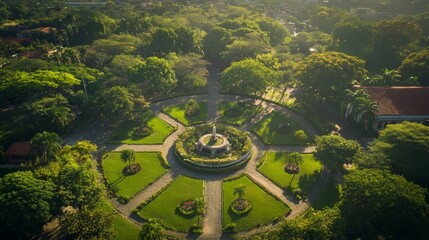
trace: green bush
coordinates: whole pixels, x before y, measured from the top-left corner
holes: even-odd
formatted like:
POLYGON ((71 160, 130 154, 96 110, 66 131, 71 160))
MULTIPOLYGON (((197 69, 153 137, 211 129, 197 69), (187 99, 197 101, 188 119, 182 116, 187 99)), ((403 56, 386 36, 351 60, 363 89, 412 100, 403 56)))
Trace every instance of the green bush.
POLYGON ((229 223, 224 227, 224 231, 227 232, 236 232, 236 224, 234 223, 229 223))

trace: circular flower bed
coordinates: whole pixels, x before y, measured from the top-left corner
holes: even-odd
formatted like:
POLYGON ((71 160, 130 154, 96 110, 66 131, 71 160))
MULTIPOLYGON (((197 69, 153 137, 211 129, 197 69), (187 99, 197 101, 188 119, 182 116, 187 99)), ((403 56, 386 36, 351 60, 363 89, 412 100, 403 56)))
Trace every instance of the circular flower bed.
POLYGON ((138 137, 146 137, 152 134, 153 132, 153 131, 150 127, 146 126, 140 126, 142 127, 137 127, 133 129, 133 136, 138 137))
POLYGON ((243 198, 237 198, 239 199, 235 199, 231 204, 230 208, 232 211, 234 213, 238 215, 242 215, 247 213, 251 211, 252 207, 251 203, 247 200, 243 198))
POLYGON ((140 171, 141 168, 139 164, 138 163, 134 163, 129 165, 128 165, 124 168, 122 172, 123 172, 124 175, 132 175, 140 171))
POLYGON ((299 166, 298 166, 295 164, 288 163, 285 167, 285 171, 288 173, 292 174, 296 174, 299 173, 299 166))
POLYGON ((193 199, 188 199, 181 202, 178 207, 179 212, 184 215, 190 215, 195 214, 196 210, 195 207, 195 203, 193 199))

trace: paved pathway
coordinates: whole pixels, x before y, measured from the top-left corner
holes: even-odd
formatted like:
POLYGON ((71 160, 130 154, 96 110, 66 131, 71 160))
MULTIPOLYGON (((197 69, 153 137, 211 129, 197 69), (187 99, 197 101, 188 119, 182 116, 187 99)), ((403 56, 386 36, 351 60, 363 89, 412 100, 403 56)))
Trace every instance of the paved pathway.
MULTIPOLYGON (((271 151, 288 152, 295 151, 303 153, 309 153, 314 151, 316 147, 310 146, 266 146, 253 132, 249 135, 253 143, 253 153, 251 158, 244 168, 228 173, 211 173, 211 174, 195 172, 185 167, 176 160, 174 154, 172 146, 179 135, 185 131, 185 127, 161 111, 163 107, 175 104, 186 103, 191 97, 199 101, 206 100, 208 103, 208 111, 209 121, 217 121, 218 116, 217 109, 218 101, 247 101, 261 107, 262 110, 260 114, 240 128, 247 131, 256 123, 272 111, 280 111, 288 115, 293 119, 298 122, 310 133, 316 135, 317 131, 307 120, 294 112, 275 104, 266 101, 243 96, 239 96, 224 94, 219 94, 219 76, 211 74, 208 79, 208 94, 204 95, 187 96, 170 99, 158 102, 152 104, 152 108, 155 114, 169 124, 178 129, 168 137, 162 145, 130 145, 124 144, 120 145, 116 144, 106 145, 107 150, 119 151, 127 148, 139 151, 159 151, 167 160, 171 166, 169 171, 149 186, 140 192, 126 204, 121 204, 115 199, 111 199, 114 206, 125 216, 141 225, 140 220, 133 214, 133 210, 137 208, 141 203, 147 200, 153 195, 160 191, 163 187, 175 179, 176 176, 183 175, 204 180, 204 189, 206 206, 206 210, 203 219, 203 234, 195 238, 200 239, 224 239, 229 237, 222 234, 222 179, 245 173, 255 181, 266 188, 270 192, 290 207, 291 211, 287 218, 292 218, 302 214, 308 209, 310 203, 299 201, 295 197, 287 194, 279 187, 268 179, 256 169, 264 151, 271 151)), ((325 186, 329 176, 329 172, 324 168, 320 178, 309 194, 309 202, 313 201, 318 197, 325 186)), ((244 232, 239 235, 246 236, 257 232, 262 229, 265 231, 265 228, 244 232)), ((186 237, 185 234, 169 231, 167 233, 181 237, 186 237)))

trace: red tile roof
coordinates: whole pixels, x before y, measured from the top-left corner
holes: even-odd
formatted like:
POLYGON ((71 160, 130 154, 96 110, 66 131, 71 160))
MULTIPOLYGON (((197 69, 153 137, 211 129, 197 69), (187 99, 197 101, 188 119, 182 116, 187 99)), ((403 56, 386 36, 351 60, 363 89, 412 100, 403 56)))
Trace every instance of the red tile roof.
POLYGON ((355 86, 358 88, 362 88, 369 96, 371 100, 377 102, 378 106, 378 111, 377 115, 429 115, 429 87, 410 86, 404 87, 393 87, 359 86, 355 86))
POLYGON ((8 148, 6 152, 5 151, 6 156, 28 156, 30 155, 30 151, 31 145, 29 141, 25 141, 23 142, 15 142, 8 148))

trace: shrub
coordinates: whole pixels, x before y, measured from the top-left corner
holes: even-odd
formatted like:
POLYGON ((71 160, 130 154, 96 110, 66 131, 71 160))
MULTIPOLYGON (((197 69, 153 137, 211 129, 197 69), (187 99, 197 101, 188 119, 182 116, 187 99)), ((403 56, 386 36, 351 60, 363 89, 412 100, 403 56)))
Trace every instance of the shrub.
POLYGON ((194 224, 189 228, 189 232, 196 233, 200 234, 204 232, 203 231, 202 227, 197 225, 198 224, 194 224))
POLYGON ((235 232, 236 230, 236 224, 234 223, 229 223, 224 227, 224 231, 229 232, 235 232))
POLYGON ((153 132, 153 131, 150 127, 146 126, 141 126, 139 127, 133 128, 132 131, 133 136, 138 137, 146 137, 152 134, 153 132))
POLYGON ((231 204, 230 208, 233 213, 237 215, 242 215, 246 214, 251 211, 252 207, 251 203, 247 200, 243 198, 237 198, 239 199, 235 199, 231 204))

